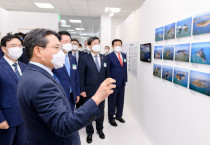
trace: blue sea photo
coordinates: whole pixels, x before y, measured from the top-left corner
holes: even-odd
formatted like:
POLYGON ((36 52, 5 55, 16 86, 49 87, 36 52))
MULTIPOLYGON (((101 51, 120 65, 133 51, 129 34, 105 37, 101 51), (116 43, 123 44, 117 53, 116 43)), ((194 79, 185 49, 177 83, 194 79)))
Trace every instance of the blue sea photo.
POLYGON ((175 67, 174 70, 173 81, 174 83, 187 88, 188 82, 188 76, 189 70, 187 69, 179 68, 175 67))
POLYGON ((143 61, 147 62, 151 62, 151 43, 146 43, 148 44, 141 44, 140 47, 140 60, 143 61))
POLYGON ((155 46, 154 49, 154 58, 157 59, 162 59, 162 56, 163 46, 155 46))
POLYGON ((184 37, 191 36, 191 32, 192 28, 191 30, 192 26, 192 17, 185 19, 177 22, 176 29, 176 38, 184 37))
POLYGON ((165 47, 164 45, 163 55, 163 59, 168 60, 173 60, 174 54, 174 45, 166 45, 165 47))
POLYGON ((157 77, 161 78, 161 65, 155 64, 153 66, 153 75, 157 77))
POLYGON ((164 34, 165 32, 164 36, 164 40, 173 39, 175 38, 175 23, 173 23, 165 26, 165 29, 164 34))
POLYGON ((190 89, 206 95, 209 96, 210 96, 210 74, 202 72, 195 71, 191 70, 190 73, 190 83, 189 87, 190 89))
POLYGON ((204 42, 200 43, 192 43, 191 46, 191 62, 194 63, 205 64, 210 65, 210 42, 204 42))
POLYGON ((161 28, 157 28, 155 31, 155 41, 162 41, 163 39, 163 33, 164 27, 159 27, 161 28))
POLYGON ((189 55, 190 47, 190 43, 186 43, 188 44, 176 44, 175 47, 175 60, 178 61, 189 62, 189 55))
POLYGON ((168 81, 172 82, 172 78, 173 68, 172 66, 163 66, 162 69, 162 79, 168 80, 168 81))
POLYGON ((197 35, 206 33, 210 33, 210 11, 209 11, 207 12, 206 12, 199 14, 195 16, 194 15, 193 24, 193 35, 197 35))

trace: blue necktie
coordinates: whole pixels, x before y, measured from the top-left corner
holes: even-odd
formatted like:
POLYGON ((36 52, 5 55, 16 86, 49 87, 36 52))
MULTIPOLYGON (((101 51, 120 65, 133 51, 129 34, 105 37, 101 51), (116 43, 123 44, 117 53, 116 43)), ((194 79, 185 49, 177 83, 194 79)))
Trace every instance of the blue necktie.
POLYGON ((99 56, 95 55, 94 58, 95 56, 95 61, 98 71, 99 72, 100 72, 100 68, 99 63, 97 57, 99 56))
MULTIPOLYGON (((68 59, 68 55, 66 55, 65 60, 65 66, 68 73, 70 79, 71 72, 70 74, 70 65, 68 59)), ((71 85, 70 87, 70 94, 72 92, 71 85)))
POLYGON ((15 72, 16 75, 18 80, 20 79, 20 74, 17 68, 17 63, 15 63, 11 66, 14 66, 15 72))

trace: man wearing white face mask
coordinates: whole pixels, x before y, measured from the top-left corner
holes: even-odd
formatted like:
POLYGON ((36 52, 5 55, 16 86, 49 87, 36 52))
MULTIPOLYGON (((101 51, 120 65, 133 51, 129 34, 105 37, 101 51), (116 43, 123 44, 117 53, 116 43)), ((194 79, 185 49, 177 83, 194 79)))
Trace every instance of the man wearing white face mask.
MULTIPOLYGON (((88 41, 88 45, 90 46, 91 52, 90 54, 84 55, 81 59, 79 63, 79 68, 80 86, 81 96, 83 97, 84 101, 84 102, 88 101, 91 97, 97 90, 102 82, 109 76, 108 63, 107 58, 103 55, 99 54, 101 48, 100 47, 100 41, 98 37, 91 37, 88 41)), ((106 138, 103 132, 104 111, 104 106, 105 102, 104 100, 99 106, 100 110, 101 110, 102 116, 96 120, 96 128, 100 138, 102 139, 106 138)), ((92 124, 91 124, 86 127, 87 137, 87 143, 91 143, 92 141, 92 136, 94 132, 94 130, 92 124)))
POLYGON ((112 84, 116 81, 110 78, 105 80, 101 85, 95 94, 84 104, 79 108, 75 110, 72 110, 66 94, 63 88, 57 80, 53 76, 52 69, 56 69, 63 67, 65 60, 65 55, 61 49, 60 43, 57 37, 57 33, 51 30, 45 29, 34 29, 27 34, 24 40, 24 45, 26 49, 26 54, 30 60, 29 64, 20 80, 18 84, 18 90, 17 92, 19 105, 21 114, 25 123, 27 134, 27 141, 29 145, 81 145, 78 130, 82 128, 90 123, 99 117, 101 113, 98 106, 107 96, 114 92, 111 90, 116 86, 112 84))
POLYGON ((76 39, 72 39, 72 49, 71 53, 75 58, 76 56, 77 64, 79 64, 79 61, 82 56, 86 54, 87 53, 78 50, 79 48, 79 41, 76 39))
POLYGON ((108 100, 108 116, 110 125, 115 126, 116 128, 117 124, 115 121, 115 119, 122 123, 125 123, 125 121, 122 117, 123 113, 124 99, 125 86, 127 81, 127 63, 126 54, 122 53, 122 42, 120 39, 116 39, 112 41, 112 45, 114 52, 111 53, 107 55, 108 60, 109 58, 110 68, 110 77, 116 79, 116 88, 114 89, 114 93, 111 95, 110 96, 108 100), (115 117, 114 119, 114 115, 116 115, 115 117))
POLYGON ((60 83, 64 89, 66 93, 68 99, 71 105, 71 109, 74 110, 75 108, 75 104, 78 103, 78 102, 80 98, 80 92, 79 79, 78 68, 76 60, 76 58, 69 53, 72 49, 71 41, 71 37, 69 33, 65 31, 60 31, 62 32, 58 32, 59 36, 60 37, 58 37, 61 43, 63 52, 65 53, 65 65, 61 68, 57 69, 53 69, 53 72, 57 77, 60 83))
POLYGON ((26 137, 24 125, 21 117, 17 101, 17 88, 18 82, 22 74, 26 67, 26 65, 16 60, 22 55, 23 51, 23 47, 21 43, 21 41, 18 36, 12 35, 10 34, 2 38, 1 43, 1 47, 2 51, 4 54, 3 58, 0 59, 0 143, 3 145, 11 145, 15 142, 18 145, 25 145, 26 143, 26 137))

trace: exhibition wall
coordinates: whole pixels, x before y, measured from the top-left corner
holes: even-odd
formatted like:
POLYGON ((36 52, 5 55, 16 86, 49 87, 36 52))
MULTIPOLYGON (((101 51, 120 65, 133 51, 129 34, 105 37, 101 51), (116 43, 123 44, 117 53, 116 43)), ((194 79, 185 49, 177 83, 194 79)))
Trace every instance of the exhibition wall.
POLYGON ((155 145, 210 145, 209 135, 210 137, 210 100, 209 96, 196 92, 163 79, 153 76, 153 64, 157 64, 176 67, 208 73, 210 73, 210 65, 198 64, 194 64, 187 62, 179 62, 175 61, 154 59, 154 46, 165 45, 169 45, 189 43, 206 42, 210 42, 210 34, 194 35, 188 37, 178 38, 155 42, 155 29, 190 17, 210 10, 210 1, 208 0, 146 0, 142 6, 128 17, 116 30, 116 36, 123 40, 124 44, 138 43, 138 49, 137 78, 128 73, 128 82, 126 88, 126 96, 125 103, 128 107, 150 140, 155 145), (150 63, 140 61, 140 44, 144 44, 147 43, 152 43, 152 62, 150 63))

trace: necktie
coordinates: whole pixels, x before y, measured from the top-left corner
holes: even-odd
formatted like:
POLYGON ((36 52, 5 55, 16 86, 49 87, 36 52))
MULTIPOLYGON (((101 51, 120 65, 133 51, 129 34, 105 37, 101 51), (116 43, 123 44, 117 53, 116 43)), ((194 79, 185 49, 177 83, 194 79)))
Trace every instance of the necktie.
POLYGON ((15 63, 11 66, 13 66, 15 70, 15 74, 16 74, 18 81, 20 78, 20 74, 17 68, 17 63, 15 63))
POLYGON ((100 72, 100 68, 99 63, 97 57, 99 56, 95 55, 94 58, 95 56, 95 60, 96 66, 98 70, 98 72, 100 72))
POLYGON ((75 57, 77 62, 78 62, 77 58, 76 53, 74 53, 74 57, 75 57))
POLYGON ((118 53, 119 61, 121 65, 122 67, 123 65, 123 64, 120 53, 118 53))
MULTIPOLYGON (((65 66, 68 73, 70 79, 71 72, 70 74, 70 65, 68 60, 68 56, 66 54, 65 61, 65 66)), ((71 85, 70 87, 70 94, 72 92, 71 85)))
POLYGON ((60 84, 59 80, 55 74, 53 74, 53 78, 56 79, 60 84))

